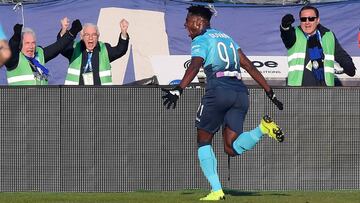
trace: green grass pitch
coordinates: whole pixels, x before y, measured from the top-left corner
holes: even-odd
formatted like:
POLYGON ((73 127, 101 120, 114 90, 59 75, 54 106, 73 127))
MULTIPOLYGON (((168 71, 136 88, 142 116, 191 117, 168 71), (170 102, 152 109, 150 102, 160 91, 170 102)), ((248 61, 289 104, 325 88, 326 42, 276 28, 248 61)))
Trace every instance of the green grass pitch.
MULTIPOLYGON (((0 193, 0 203, 190 203, 201 202, 197 199, 206 195, 208 191, 202 190, 183 190, 181 191, 173 191, 169 192, 157 191, 145 191, 116 193, 54 193, 32 192, 6 192, 0 193)), ((341 191, 260 191, 248 192, 232 190, 225 190, 226 200, 220 202, 233 203, 360 203, 360 190, 354 191, 349 191, 347 190, 341 191)))

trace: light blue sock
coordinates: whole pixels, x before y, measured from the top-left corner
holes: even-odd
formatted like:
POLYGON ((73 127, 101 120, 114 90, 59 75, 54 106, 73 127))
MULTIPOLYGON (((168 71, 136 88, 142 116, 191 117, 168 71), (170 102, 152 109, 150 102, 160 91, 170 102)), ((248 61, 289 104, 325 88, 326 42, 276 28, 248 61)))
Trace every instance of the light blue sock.
POLYGON ((220 181, 218 176, 217 169, 217 161, 213 150, 211 145, 206 145, 198 148, 198 156, 200 163, 201 168, 203 172, 203 173, 209 182, 212 188, 212 191, 216 191, 222 189, 220 181))
POLYGON ((248 132, 244 132, 238 136, 238 137, 233 143, 233 148, 236 152, 236 153, 240 155, 241 154, 248 150, 252 149, 258 142, 261 138, 263 134, 260 129, 260 127, 258 127, 248 132))

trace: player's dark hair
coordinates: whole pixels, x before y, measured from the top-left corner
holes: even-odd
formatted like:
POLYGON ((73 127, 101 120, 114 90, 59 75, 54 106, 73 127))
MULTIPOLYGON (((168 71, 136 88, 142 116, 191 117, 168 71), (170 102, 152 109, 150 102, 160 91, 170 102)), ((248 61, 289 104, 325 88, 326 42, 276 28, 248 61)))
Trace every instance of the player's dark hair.
POLYGON ((304 8, 303 6, 299 12, 299 18, 301 16, 301 12, 304 10, 313 10, 315 13, 317 18, 318 16, 319 18, 319 13, 318 9, 314 7, 309 5, 305 5, 304 8))
POLYGON ((212 15, 213 15, 212 11, 208 8, 204 6, 200 5, 193 5, 188 8, 187 7, 188 12, 192 15, 195 15, 200 16, 210 22, 212 15))

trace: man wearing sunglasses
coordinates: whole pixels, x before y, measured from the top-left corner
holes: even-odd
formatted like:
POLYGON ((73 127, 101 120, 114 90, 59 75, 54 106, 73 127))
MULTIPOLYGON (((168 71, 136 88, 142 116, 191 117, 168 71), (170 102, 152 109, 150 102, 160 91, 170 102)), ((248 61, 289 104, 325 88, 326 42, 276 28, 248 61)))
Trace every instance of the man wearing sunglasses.
POLYGON ((319 12, 317 8, 307 5, 299 11, 300 26, 294 27, 291 25, 295 22, 293 15, 287 14, 283 17, 280 28, 282 41, 288 50, 288 62, 289 68, 287 82, 288 86, 335 86, 334 73, 334 61, 338 62, 343 69, 344 73, 350 76, 354 76, 356 69, 351 57, 349 55, 340 45, 333 32, 321 25, 320 22, 319 12))

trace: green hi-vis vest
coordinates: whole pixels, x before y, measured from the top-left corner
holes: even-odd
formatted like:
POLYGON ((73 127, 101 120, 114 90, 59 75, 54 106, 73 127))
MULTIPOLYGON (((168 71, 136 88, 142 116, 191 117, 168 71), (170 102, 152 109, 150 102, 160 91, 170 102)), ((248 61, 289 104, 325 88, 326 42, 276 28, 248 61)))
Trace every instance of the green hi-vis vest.
MULTIPOLYGON (((19 59, 17 67, 13 70, 9 71, 7 71, 7 76, 8 84, 13 86, 30 85, 47 85, 49 81, 45 80, 42 80, 36 79, 33 72, 29 62, 26 58, 22 52, 20 52, 19 55, 19 59)), ((43 49, 39 47, 36 47, 37 56, 37 60, 43 65, 45 64, 43 49)))
MULTIPOLYGON (((65 85, 79 85, 80 73, 82 58, 81 46, 80 42, 75 42, 74 45, 74 50, 70 63, 68 70, 67 77, 66 75, 65 85)), ((109 59, 107 50, 105 44, 101 42, 99 42, 100 47, 99 52, 99 73, 101 84, 102 85, 112 85, 111 67, 109 59)))
MULTIPOLYGON (((303 73, 305 66, 305 58, 307 46, 307 39, 302 31, 298 27, 295 29, 296 37, 296 41, 294 45, 288 50, 288 63, 289 67, 288 76, 288 86, 301 86, 303 78, 303 73)), ((329 31, 324 34, 321 39, 321 43, 324 55, 324 68, 325 82, 327 86, 334 86, 334 61, 335 43, 335 39, 333 33, 329 31)))

